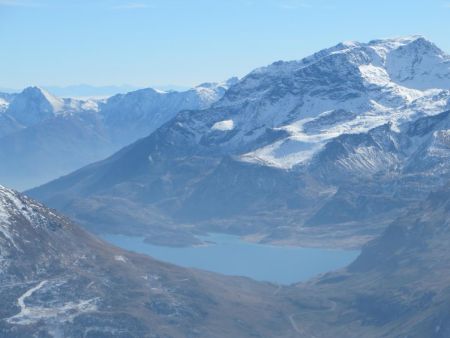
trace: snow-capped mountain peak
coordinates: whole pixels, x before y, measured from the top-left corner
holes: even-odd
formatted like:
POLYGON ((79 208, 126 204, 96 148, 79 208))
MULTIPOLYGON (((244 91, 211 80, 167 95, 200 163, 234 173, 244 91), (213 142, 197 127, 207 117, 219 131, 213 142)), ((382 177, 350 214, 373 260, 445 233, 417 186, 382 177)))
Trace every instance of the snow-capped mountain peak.
POLYGON ((450 89, 450 56, 445 53, 430 41, 421 37, 414 40, 409 43, 399 47, 389 54, 386 60, 386 68, 390 75, 392 80, 406 87, 423 90, 433 88, 450 89))
POLYGON ((229 100, 236 99, 235 92, 241 92, 246 98, 252 92, 250 99, 256 98, 259 88, 263 89, 275 79, 283 78, 282 84, 286 87, 290 83, 303 87, 307 84, 323 86, 339 82, 352 83, 353 88, 359 86, 363 80, 357 71, 360 67, 373 69, 372 83, 376 84, 385 84, 389 81, 407 88, 423 90, 433 88, 446 89, 450 88, 450 57, 431 42, 420 36, 407 37, 381 40, 374 40, 368 43, 352 42, 340 43, 333 47, 318 52, 299 61, 278 61, 266 67, 256 69, 242 80, 235 91, 226 96, 229 100), (297 77, 301 82, 297 82, 297 77))
POLYGON ((213 105, 214 113, 196 114, 201 121, 180 121, 184 126, 192 126, 191 134, 203 145, 212 141, 221 151, 239 153, 246 162, 252 159, 256 162, 287 168, 307 162, 328 141, 344 133, 362 133, 389 122, 395 130, 405 123, 421 115, 431 115, 444 111, 448 105, 450 94, 450 58, 443 51, 421 36, 406 37, 371 41, 367 43, 353 42, 341 43, 298 61, 278 61, 268 66, 256 69, 231 87, 220 101, 213 105), (219 131, 214 126, 220 125, 221 121, 230 121, 234 127, 219 131))
POLYGON ((36 87, 28 87, 18 94, 10 104, 6 112, 10 116, 14 118, 19 123, 26 126, 35 124, 41 121, 52 117, 63 109, 64 105, 64 101, 63 100, 52 95, 42 88, 36 87))
POLYGON ((202 108, 205 108, 211 105, 221 99, 228 89, 239 81, 238 77, 234 77, 222 82, 211 82, 203 83, 198 86, 194 88, 195 91, 204 103, 202 108))
POLYGON ((330 54, 344 53, 350 56, 349 61, 359 63, 358 67, 369 66, 373 68, 378 68, 378 73, 381 80, 376 78, 375 83, 386 82, 385 78, 397 84, 408 88, 422 90, 437 88, 442 89, 450 89, 450 57, 446 54, 433 43, 423 37, 418 35, 405 37, 371 41, 367 43, 350 42, 337 45, 330 54), (361 54, 367 57, 356 58, 356 55, 361 54))
MULTIPOLYGON (((374 39, 367 43, 367 45, 381 49, 384 49, 386 54, 391 51, 405 46, 420 40, 429 42, 421 35, 412 35, 410 36, 404 36, 391 38, 381 39, 374 39)), ((360 45, 364 45, 364 43, 356 43, 360 45)))
POLYGON ((24 89, 21 94, 25 99, 32 100, 38 103, 44 102, 48 104, 51 111, 56 112, 61 111, 64 105, 63 99, 61 99, 51 94, 46 90, 40 87, 36 86, 32 86, 24 89))

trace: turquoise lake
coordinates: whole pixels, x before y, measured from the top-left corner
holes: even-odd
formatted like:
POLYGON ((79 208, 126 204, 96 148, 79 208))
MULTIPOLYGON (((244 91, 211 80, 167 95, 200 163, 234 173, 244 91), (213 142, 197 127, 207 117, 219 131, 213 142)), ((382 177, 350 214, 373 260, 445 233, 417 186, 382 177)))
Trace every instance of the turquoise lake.
POLYGON ((359 251, 330 250, 324 249, 278 246, 249 243, 236 236, 220 234, 210 234, 209 236, 200 238, 214 243, 203 246, 178 248, 174 247, 158 246, 145 243, 141 237, 133 237, 121 235, 102 235, 103 239, 117 246, 133 252, 146 254, 154 258, 181 266, 202 269, 228 275, 246 276, 259 281, 267 281, 280 284, 289 284, 307 280, 319 274, 341 268, 352 262, 358 256, 359 251))

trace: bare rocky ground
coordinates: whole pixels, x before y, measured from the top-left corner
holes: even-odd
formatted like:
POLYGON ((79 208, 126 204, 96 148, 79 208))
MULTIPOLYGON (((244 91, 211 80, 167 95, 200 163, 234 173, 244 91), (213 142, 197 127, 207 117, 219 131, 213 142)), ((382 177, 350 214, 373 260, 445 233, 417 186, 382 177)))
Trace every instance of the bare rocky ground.
POLYGON ((145 256, 130 253, 111 246, 91 236, 68 220, 32 200, 5 188, 0 188, 0 337, 201 337, 294 337, 295 333, 275 293, 276 286, 243 278, 225 277, 210 273, 180 268, 159 262, 145 256))
POLYGON ((412 338, 433 337, 448 337, 450 333, 450 321, 448 316, 450 309, 450 265, 448 260, 450 233, 450 188, 448 187, 439 192, 431 194, 427 201, 392 223, 382 236, 367 245, 358 259, 347 268, 341 271, 329 273, 306 284, 301 284, 281 290, 278 294, 292 305, 297 306, 297 310, 291 314, 290 319, 296 326, 301 337, 408 337, 412 338))

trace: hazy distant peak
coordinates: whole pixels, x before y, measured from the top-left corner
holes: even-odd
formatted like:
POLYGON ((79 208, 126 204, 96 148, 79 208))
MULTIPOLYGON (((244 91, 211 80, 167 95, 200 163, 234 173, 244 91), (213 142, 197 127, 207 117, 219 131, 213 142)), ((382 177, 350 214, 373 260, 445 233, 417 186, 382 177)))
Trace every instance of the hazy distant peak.
POLYGON ((22 91, 20 95, 26 99, 39 101, 39 100, 43 101, 47 101, 52 107, 54 111, 57 111, 61 109, 63 105, 63 100, 51 94, 46 90, 40 87, 36 86, 31 86, 26 88, 22 91))

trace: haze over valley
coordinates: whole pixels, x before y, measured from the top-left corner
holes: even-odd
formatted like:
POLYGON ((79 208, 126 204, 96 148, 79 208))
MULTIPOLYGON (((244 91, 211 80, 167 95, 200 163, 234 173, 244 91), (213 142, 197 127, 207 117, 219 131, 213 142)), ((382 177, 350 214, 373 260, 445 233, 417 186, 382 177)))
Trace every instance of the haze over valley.
POLYGON ((0 94, 0 338, 450 338, 450 59, 449 24, 450 7, 442 1, 272 0, 249 1, 167 0, 111 0, 62 2, 54 0, 0 0, 0 44, 2 48, 0 94))
POLYGON ((392 39, 342 43, 299 61, 279 62, 253 71, 229 87, 223 96, 209 108, 198 110, 184 110, 152 133, 105 159, 28 192, 32 196, 63 212, 95 232, 144 236, 150 243, 168 245, 183 245, 200 244, 196 235, 214 232, 245 236, 252 241, 294 245, 356 249, 381 233, 391 221, 422 200, 430 192, 442 186, 449 174, 449 157, 447 132, 450 89, 450 57, 431 42, 419 36, 392 39))

